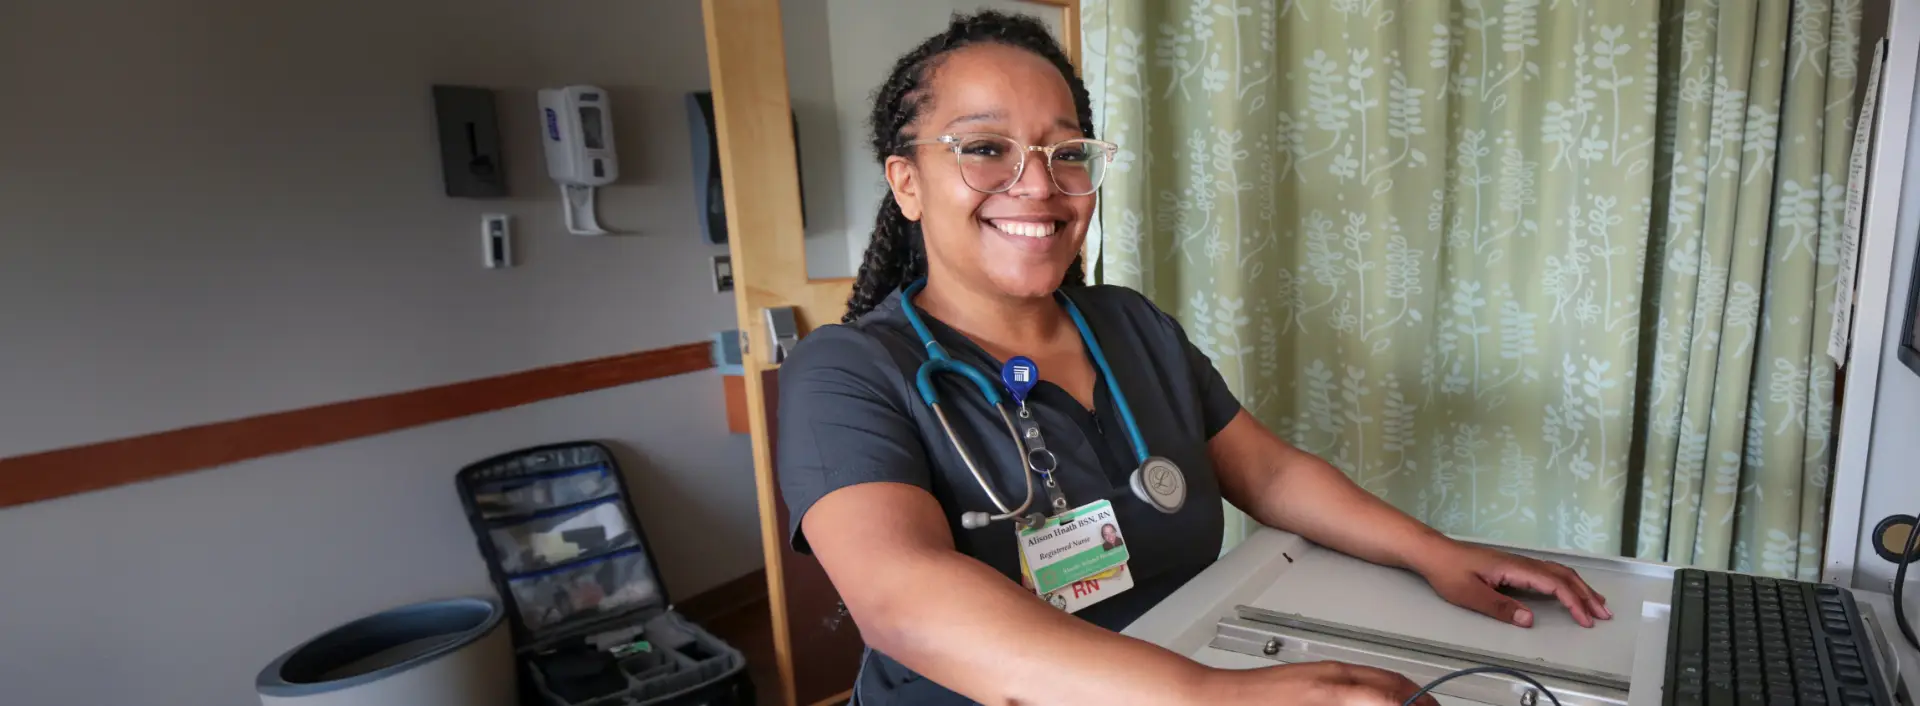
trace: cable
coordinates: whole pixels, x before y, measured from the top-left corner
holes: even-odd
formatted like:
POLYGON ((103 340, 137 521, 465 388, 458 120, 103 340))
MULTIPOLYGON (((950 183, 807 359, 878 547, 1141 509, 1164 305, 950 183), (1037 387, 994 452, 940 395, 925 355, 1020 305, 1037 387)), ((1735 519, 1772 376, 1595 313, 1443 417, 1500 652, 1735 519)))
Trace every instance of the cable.
POLYGON ((1910 526, 1908 539, 1900 556, 1894 579, 1892 600, 1893 610, 1897 625, 1907 642, 1916 649, 1920 649, 1920 640, 1916 640, 1915 634, 1910 626, 1905 614, 1903 597, 1904 581, 1906 576, 1908 565, 1912 561, 1917 539, 1920 539, 1920 519, 1910 526))
POLYGON ((1457 670, 1442 676, 1428 683, 1405 701, 1402 706, 1411 706, 1432 689, 1455 678, 1480 673, 1499 673, 1519 678, 1545 694, 1554 706, 1561 706, 1556 696, 1549 690, 1532 677, 1520 671, 1504 667, 1490 666, 1480 666, 1457 670))

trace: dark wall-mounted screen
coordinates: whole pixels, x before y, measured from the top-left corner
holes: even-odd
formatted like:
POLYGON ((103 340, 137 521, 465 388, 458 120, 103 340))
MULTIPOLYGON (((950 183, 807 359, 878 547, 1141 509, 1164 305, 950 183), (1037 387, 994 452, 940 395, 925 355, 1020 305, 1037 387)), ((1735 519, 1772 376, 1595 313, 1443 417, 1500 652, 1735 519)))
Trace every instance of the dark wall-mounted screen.
POLYGON ((1920 247, 1916 247, 1914 262, 1907 263, 1911 274, 1908 284, 1908 295, 1904 305, 1898 349, 1898 356, 1902 363, 1916 374, 1920 374, 1920 326, 1916 326, 1916 317, 1920 315, 1920 247))

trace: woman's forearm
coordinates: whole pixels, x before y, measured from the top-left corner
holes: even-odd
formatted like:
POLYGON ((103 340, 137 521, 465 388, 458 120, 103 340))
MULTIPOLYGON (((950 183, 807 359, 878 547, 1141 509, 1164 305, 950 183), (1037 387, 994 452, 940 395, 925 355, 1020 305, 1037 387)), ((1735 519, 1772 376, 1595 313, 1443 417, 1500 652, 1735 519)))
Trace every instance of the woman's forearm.
POLYGON ((1418 568, 1419 560, 1447 541, 1444 536, 1358 486, 1342 472, 1318 457, 1290 448, 1275 459, 1275 477, 1257 507, 1272 518, 1260 517, 1261 522, 1299 534, 1318 544, 1374 563, 1411 569, 1418 568))
MULTIPOLYGON (((1059 704, 1083 702, 1149 705, 1199 703, 1202 692, 1216 680, 1217 672, 1165 649, 1094 626, 1054 608, 986 564, 956 551, 937 502, 924 491, 904 485, 875 483, 846 488, 821 499, 805 519, 807 536, 868 645, 948 689, 985 704, 1059 704)), ((1010 527, 1005 541, 1015 541, 1010 527)))
POLYGON ((1093 626, 1037 600, 1033 594, 983 564, 958 553, 925 552, 903 558, 871 589, 889 598, 868 601, 852 614, 870 645, 917 672, 965 696, 986 704, 1055 704, 1080 702, 1153 705, 1194 703, 1208 669, 1160 647, 1093 626))
POLYGON ((1262 524, 1295 533, 1333 550, 1379 564, 1418 570, 1420 561, 1451 541, 1357 485, 1342 472, 1320 458, 1288 444, 1244 412, 1217 437, 1210 449, 1221 475, 1225 497, 1262 524))

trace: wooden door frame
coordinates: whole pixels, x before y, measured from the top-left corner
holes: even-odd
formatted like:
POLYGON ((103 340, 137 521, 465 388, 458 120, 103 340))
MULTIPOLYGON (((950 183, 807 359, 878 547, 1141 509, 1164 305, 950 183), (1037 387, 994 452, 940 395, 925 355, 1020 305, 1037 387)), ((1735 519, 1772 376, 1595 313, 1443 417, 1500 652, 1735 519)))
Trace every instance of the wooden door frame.
MULTIPOLYGON (((766 339, 765 310, 789 306, 794 311, 798 336, 840 319, 853 283, 853 278, 812 279, 807 276, 804 228, 779 0, 702 0, 717 140, 735 289, 736 319, 746 345, 742 355, 756 487, 781 703, 798 706, 782 550, 788 533, 778 520, 780 499, 774 473, 767 399, 769 375, 778 368, 766 339)), ((1059 8, 1067 55, 1075 67, 1080 65, 1079 0, 1018 0, 1059 8)), ((821 703, 844 701, 851 692, 846 692, 821 703)))

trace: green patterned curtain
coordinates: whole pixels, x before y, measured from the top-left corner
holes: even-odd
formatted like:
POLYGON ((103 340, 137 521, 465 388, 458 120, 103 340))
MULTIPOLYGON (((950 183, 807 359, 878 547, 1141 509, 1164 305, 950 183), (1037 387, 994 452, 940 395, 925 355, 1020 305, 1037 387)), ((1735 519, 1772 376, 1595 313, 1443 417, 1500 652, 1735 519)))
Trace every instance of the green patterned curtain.
MULTIPOLYGON (((1333 462, 1368 490, 1452 534, 1806 578, 1815 575, 1823 530, 1834 368, 1826 354, 1858 65, 1859 1, 1555 0, 1392 2, 1381 0, 1088 0, 1083 6, 1086 70, 1101 134, 1123 147, 1102 199, 1096 249, 1099 279, 1138 288, 1177 316, 1254 413, 1294 443, 1333 462)), ((1249 521, 1233 512, 1229 547, 1249 521)))

